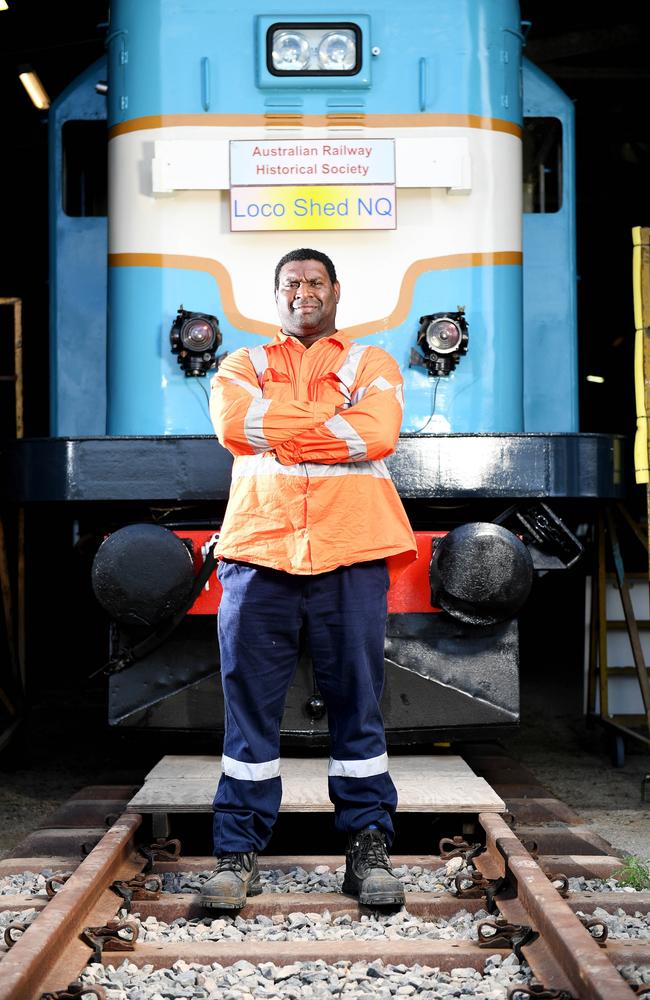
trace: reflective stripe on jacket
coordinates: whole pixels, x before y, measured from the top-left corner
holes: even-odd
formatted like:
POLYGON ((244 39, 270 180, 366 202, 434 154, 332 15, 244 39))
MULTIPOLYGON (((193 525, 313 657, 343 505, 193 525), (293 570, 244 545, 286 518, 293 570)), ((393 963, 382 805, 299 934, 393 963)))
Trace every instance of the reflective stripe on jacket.
POLYGON ((211 383, 210 415, 219 441, 235 456, 230 497, 217 548, 219 556, 299 574, 315 574, 363 561, 386 557, 392 577, 416 557, 416 544, 409 522, 383 459, 396 449, 403 409, 403 384, 399 367, 390 355, 375 346, 365 346, 338 332, 306 348, 298 339, 279 333, 272 342, 249 349, 244 347, 225 357, 211 383))

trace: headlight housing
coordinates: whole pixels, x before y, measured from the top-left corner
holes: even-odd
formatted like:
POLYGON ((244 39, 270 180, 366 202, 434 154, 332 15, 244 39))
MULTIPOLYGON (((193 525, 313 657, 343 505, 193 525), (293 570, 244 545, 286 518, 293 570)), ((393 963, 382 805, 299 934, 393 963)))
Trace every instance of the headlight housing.
POLYGON ((450 374, 456 366, 461 356, 467 353, 469 332, 463 309, 459 308, 458 312, 441 312, 420 317, 420 325, 417 336, 417 342, 425 355, 417 363, 424 363, 432 376, 441 376, 450 374))
POLYGON ((217 318, 209 314, 186 311, 181 305, 170 331, 170 339, 171 353, 177 355, 178 364, 183 368, 186 376, 197 377, 205 376, 210 369, 217 367, 216 353, 222 341, 222 337, 217 318))
POLYGON ((273 76, 350 76, 358 73, 361 67, 361 32, 358 25, 351 23, 317 22, 302 22, 286 23, 273 23, 267 30, 267 69, 273 76))

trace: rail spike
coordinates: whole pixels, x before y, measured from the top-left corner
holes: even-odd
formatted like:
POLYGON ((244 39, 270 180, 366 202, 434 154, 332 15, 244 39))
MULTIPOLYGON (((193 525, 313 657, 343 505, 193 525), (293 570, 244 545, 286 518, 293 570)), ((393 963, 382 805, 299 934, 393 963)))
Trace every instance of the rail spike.
POLYGON ((569 892, 569 881, 567 876, 562 873, 552 874, 554 873, 547 873, 547 877, 553 886, 562 898, 568 898, 569 892))
POLYGON ((135 921, 127 919, 123 920, 113 919, 105 925, 85 928, 81 933, 82 940, 93 948, 93 954, 90 961, 94 963, 102 963, 102 952, 106 947, 112 951, 133 951, 138 937, 139 930, 138 925, 135 921), (127 932, 127 936, 120 936, 120 932, 127 932))
POLYGON ((529 985, 517 985, 510 988, 508 992, 508 1000, 528 1000, 528 998, 535 998, 535 1000, 578 1000, 572 994, 565 990, 558 990, 548 989, 541 984, 531 984, 529 985))
POLYGON ((46 895, 51 899, 62 888, 73 873, 70 871, 55 874, 47 879, 46 884, 46 895))
POLYGON ((138 850, 145 858, 147 862, 143 870, 145 874, 150 873, 157 861, 172 862, 178 859, 181 854, 181 842, 177 839, 169 840, 156 840, 150 845, 143 845, 139 846, 138 850))
POLYGON ((445 862, 457 857, 462 857, 466 864, 485 851, 485 847, 478 842, 470 844, 461 836, 455 836, 452 838, 446 837, 440 838, 438 850, 441 860, 445 862))
POLYGON ((516 957, 520 960, 522 959, 521 949, 524 945, 532 943, 539 937, 539 933, 533 930, 530 926, 513 924, 501 916, 494 920, 480 922, 478 926, 478 942, 480 948, 511 947, 516 957))
POLYGON ((476 870, 469 870, 456 875, 454 882, 457 897, 461 899, 476 898, 486 898, 486 906, 488 913, 493 914, 497 908, 495 896, 508 885, 507 877, 500 877, 496 879, 488 879, 476 870))
POLYGON ((598 918, 590 918, 577 914, 578 918, 583 925, 589 932, 592 938, 602 947, 604 947, 608 936, 608 925, 598 918))
POLYGON ((94 984, 85 984, 78 981, 69 984, 66 989, 59 991, 42 993, 39 1000, 92 1000, 93 997, 97 1000, 106 1000, 106 993, 102 986, 94 984))
POLYGON ((9 949, 15 945, 20 938, 30 926, 30 922, 19 922, 15 921, 6 925, 4 929, 3 936, 5 945, 9 949))
POLYGON ((121 897, 124 903, 124 908, 129 912, 133 901, 149 900, 154 901, 159 899, 162 888, 162 879, 160 875, 142 873, 129 880, 115 880, 109 888, 121 897))

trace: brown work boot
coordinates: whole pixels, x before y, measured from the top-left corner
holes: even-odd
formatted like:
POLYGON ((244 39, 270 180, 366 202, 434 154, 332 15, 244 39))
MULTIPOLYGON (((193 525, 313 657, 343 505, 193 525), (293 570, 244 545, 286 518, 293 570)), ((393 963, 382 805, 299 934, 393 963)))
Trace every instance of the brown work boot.
POLYGON ((380 829, 365 828, 350 837, 346 857, 346 870, 342 888, 342 892, 358 897, 360 904, 368 906, 400 906, 404 904, 404 888, 393 872, 387 851, 384 833, 380 829))
POLYGON ((201 887, 201 902, 204 907, 220 909, 240 909, 245 903, 247 896, 260 894, 263 890, 260 883, 257 856, 256 852, 227 854, 217 859, 217 866, 213 874, 201 887))

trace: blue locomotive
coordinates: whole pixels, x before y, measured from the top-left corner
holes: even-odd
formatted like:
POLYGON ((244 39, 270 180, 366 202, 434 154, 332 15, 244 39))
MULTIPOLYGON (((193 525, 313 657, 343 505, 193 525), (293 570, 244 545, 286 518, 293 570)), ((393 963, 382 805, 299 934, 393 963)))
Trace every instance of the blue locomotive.
MULTIPOLYGON (((573 106, 555 84, 523 57, 518 4, 512 0, 405 0, 400 6, 377 0, 345 13, 331 0, 308 14, 292 0, 272 14, 252 4, 194 0, 114 0, 105 57, 71 85, 51 109, 51 455, 58 485, 34 484, 33 489, 92 508, 114 502, 123 526, 99 550, 94 572, 96 591, 113 619, 110 722, 133 727, 212 731, 221 727, 214 617, 219 594, 206 555, 227 499, 230 463, 209 425, 207 382, 224 354, 268 340, 277 331, 271 274, 278 258, 295 246, 315 246, 333 258, 343 287, 338 319, 352 337, 388 350, 400 364, 406 387, 401 445, 389 465, 417 533, 421 560, 390 600, 385 707, 388 736, 394 743, 517 723, 519 710, 517 613, 526 598, 534 572, 571 566, 581 546, 553 509, 553 502, 617 495, 617 440, 578 432, 573 106), (108 125, 108 205, 102 208, 104 124, 108 125)), ((287 706, 284 735, 305 742, 325 741, 327 724, 305 651, 287 706)), ((24 458, 36 466, 43 452, 24 458)))

